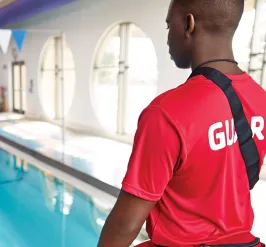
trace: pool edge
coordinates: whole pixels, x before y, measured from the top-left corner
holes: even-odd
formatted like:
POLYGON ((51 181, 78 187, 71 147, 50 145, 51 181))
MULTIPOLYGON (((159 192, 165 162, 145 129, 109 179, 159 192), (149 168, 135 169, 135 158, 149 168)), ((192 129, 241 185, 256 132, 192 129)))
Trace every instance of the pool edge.
POLYGON ((23 145, 20 144, 11 140, 0 135, 0 141, 18 150, 23 152, 39 161, 44 163, 51 167, 56 169, 69 175, 79 180, 100 190, 114 197, 118 197, 120 191, 121 190, 113 186, 103 182, 89 175, 79 171, 73 168, 53 159, 46 156, 34 150, 28 148, 23 145))

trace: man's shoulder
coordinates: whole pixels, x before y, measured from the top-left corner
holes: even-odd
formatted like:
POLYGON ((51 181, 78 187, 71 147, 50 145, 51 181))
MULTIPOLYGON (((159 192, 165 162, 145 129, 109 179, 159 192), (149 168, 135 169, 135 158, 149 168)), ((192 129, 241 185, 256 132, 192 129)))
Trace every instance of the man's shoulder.
POLYGON ((158 106, 162 106, 166 103, 170 101, 174 98, 177 99, 177 95, 179 94, 181 90, 183 91, 186 86, 184 85, 186 84, 183 84, 175 88, 170 89, 158 95, 150 104, 151 106, 154 105, 158 106))
POLYGON ((189 80, 175 88, 173 88, 164 92, 156 97, 150 104, 151 106, 154 105, 159 106, 163 108, 169 106, 167 105, 171 106, 173 104, 177 104, 183 102, 184 99, 188 101, 191 96, 191 92, 190 94, 191 89, 192 88, 194 83, 190 83, 191 80, 189 80))

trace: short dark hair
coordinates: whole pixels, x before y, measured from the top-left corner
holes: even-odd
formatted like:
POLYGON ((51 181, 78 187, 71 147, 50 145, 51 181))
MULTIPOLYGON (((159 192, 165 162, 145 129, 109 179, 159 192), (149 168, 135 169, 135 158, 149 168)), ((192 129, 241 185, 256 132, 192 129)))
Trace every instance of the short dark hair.
POLYGON ((189 14, 189 13, 193 14, 195 18, 196 24, 201 22, 203 27, 207 30, 213 32, 217 32, 227 34, 225 33, 231 34, 235 32, 241 19, 244 9, 244 0, 175 0, 175 3, 179 5, 185 11, 189 14))

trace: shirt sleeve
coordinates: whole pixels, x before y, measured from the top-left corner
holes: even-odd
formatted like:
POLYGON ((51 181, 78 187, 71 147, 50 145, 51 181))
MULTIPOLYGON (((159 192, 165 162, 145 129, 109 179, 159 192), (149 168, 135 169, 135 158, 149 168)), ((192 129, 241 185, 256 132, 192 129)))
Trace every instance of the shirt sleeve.
POLYGON ((138 128, 135 135, 133 148, 129 162, 127 172, 122 184, 122 190, 123 190, 140 198, 150 201, 159 201, 167 185, 171 179, 180 153, 180 140, 178 132, 174 124, 159 106, 152 105, 146 108, 142 113, 139 119, 138 128))

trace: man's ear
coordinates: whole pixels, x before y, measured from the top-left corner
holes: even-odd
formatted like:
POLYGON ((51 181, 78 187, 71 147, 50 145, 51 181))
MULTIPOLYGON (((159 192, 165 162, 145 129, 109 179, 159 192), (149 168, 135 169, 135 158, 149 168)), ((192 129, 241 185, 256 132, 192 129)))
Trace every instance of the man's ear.
POLYGON ((185 34, 186 38, 189 38, 192 33, 194 32, 195 28, 195 20, 193 15, 192 14, 188 14, 186 18, 186 27, 185 34))

